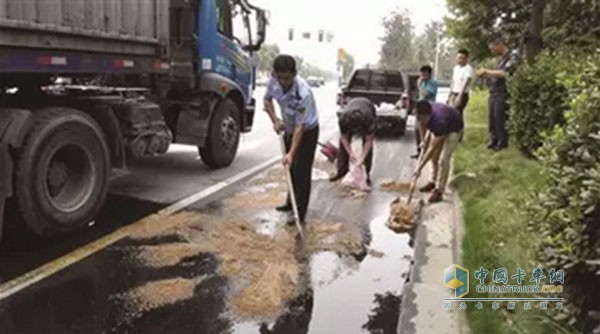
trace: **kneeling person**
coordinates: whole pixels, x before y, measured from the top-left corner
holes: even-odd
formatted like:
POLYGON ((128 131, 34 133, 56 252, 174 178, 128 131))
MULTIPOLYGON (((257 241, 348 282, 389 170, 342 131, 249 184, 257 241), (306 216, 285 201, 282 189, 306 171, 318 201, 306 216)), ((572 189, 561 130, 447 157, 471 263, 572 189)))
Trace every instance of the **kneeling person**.
POLYGON ((360 97, 351 99, 340 115, 338 121, 341 134, 339 149, 337 160, 337 174, 330 179, 333 182, 342 178, 349 172, 349 161, 355 162, 359 165, 365 165, 367 176, 367 181, 370 186, 370 172, 372 167, 373 155, 373 145, 376 127, 376 110, 374 105, 369 99, 360 97), (360 156, 356 156, 352 149, 351 142, 353 136, 361 136, 363 143, 362 151, 360 156))
POLYGON ((414 176, 418 177, 426 163, 431 160, 433 169, 432 180, 425 186, 420 189, 423 192, 433 191, 428 202, 433 203, 442 201, 450 170, 450 162, 454 151, 458 145, 464 126, 462 117, 457 109, 446 104, 424 101, 419 101, 416 106, 416 111, 418 124, 422 133, 427 132, 424 143, 425 153, 421 162, 415 171, 414 176))

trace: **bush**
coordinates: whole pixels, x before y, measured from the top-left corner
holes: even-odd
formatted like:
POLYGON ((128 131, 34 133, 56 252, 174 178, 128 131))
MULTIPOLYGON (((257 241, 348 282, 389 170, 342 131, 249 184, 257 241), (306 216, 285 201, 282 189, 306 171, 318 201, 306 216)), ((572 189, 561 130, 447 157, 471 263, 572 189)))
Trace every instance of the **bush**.
POLYGON ((564 124, 564 114, 567 109, 568 92, 564 85, 558 78, 572 70, 573 59, 561 51, 554 54, 543 54, 534 65, 523 65, 510 80, 509 86, 511 99, 510 129, 515 138, 518 149, 526 155, 532 157, 537 149, 542 145, 544 132, 551 130, 557 125, 564 124))
POLYGON ((538 152, 537 156, 549 172, 550 180, 546 188, 529 208, 531 216, 531 228, 539 232, 542 238, 539 260, 548 268, 565 269, 565 288, 568 293, 567 299, 568 305, 567 312, 557 315, 558 319, 564 321, 579 331, 587 333, 600 331, 600 228, 600 59, 593 54, 585 58, 575 66, 578 74, 574 76, 559 76, 560 83, 569 90, 569 112, 565 115, 566 123, 564 127, 557 127, 546 137, 546 141, 538 152))

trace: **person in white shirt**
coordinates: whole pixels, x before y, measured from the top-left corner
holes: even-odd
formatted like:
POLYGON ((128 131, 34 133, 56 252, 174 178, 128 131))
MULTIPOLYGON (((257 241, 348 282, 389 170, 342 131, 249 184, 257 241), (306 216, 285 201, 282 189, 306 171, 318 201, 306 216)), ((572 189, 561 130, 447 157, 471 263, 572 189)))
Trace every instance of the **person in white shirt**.
POLYGON ((469 63, 469 52, 465 49, 460 49, 457 54, 456 60, 457 64, 454 68, 452 77, 451 90, 447 103, 448 104, 454 107, 462 114, 468 103, 469 99, 469 94, 473 80, 474 74, 474 69, 469 63))

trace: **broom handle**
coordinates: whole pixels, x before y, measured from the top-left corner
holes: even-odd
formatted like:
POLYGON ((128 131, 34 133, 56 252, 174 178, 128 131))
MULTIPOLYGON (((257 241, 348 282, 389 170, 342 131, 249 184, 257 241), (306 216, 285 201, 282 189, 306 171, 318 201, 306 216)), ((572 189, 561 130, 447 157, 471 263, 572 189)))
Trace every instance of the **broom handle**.
MULTIPOLYGON (((418 181, 418 177, 413 177, 410 186, 408 199, 407 204, 410 204, 412 200, 417 181, 418 181)), ((424 145, 420 152, 418 161, 417 165, 418 167, 421 163, 427 149, 428 148, 424 145)))
MULTIPOLYGON (((288 189, 289 194, 292 204, 293 211, 294 213, 295 223, 298 230, 302 239, 304 240, 304 236, 302 228, 300 224, 300 220, 295 193, 291 176, 290 166, 284 166, 286 173, 286 178, 288 189)), ((283 158, 286 154, 286 150, 284 136, 284 132, 282 132, 279 137, 280 137, 280 145, 283 158)))

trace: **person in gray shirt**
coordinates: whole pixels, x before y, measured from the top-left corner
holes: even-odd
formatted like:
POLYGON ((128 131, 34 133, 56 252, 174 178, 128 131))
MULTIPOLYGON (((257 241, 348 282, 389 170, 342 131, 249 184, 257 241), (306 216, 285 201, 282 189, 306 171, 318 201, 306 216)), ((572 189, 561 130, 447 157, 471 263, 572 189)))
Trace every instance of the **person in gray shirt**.
POLYGON ((370 172, 372 167, 373 155, 373 145, 376 128, 376 111, 375 106, 369 99, 362 97, 358 97, 350 100, 339 116, 339 126, 341 134, 340 141, 340 148, 338 152, 337 163, 337 173, 329 180, 333 182, 342 178, 349 172, 349 162, 352 161, 360 165, 364 164, 367 172, 367 183, 371 185, 370 172), (353 136, 362 136, 363 148, 360 156, 356 156, 351 147, 351 141, 353 136))

